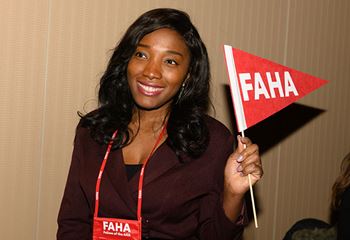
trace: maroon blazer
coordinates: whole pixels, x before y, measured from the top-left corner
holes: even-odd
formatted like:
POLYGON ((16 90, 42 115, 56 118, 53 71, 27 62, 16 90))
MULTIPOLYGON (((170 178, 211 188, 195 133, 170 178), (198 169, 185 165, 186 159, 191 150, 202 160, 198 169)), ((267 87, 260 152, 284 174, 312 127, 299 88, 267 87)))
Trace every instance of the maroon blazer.
MULTIPOLYGON (((243 227, 246 222, 246 213, 242 215, 236 223, 229 221, 224 213, 222 206, 223 176, 226 160, 233 150, 233 137, 225 126, 211 117, 205 117, 209 129, 210 137, 208 148, 200 158, 192 159, 185 158, 181 163, 166 141, 158 148, 151 158, 145 170, 143 193, 142 218, 142 233, 143 239, 195 239, 212 240, 241 239, 243 227)), ((78 126, 76 133, 73 155, 67 182, 58 217, 58 226, 57 239, 62 240, 92 239, 92 222, 94 209, 95 185, 102 160, 106 151, 106 146, 99 145, 90 137, 89 130, 78 126)), ((138 179, 138 173, 128 182, 126 172, 121 149, 111 152, 104 171, 101 182, 99 217, 107 217, 131 219, 136 219, 138 179)))

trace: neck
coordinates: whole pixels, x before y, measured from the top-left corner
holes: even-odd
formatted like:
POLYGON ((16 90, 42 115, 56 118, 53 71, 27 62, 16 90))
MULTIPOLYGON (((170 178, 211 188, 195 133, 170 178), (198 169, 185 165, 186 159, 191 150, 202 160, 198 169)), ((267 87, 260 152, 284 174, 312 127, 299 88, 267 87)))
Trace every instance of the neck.
POLYGON ((131 124, 138 127, 141 130, 146 130, 146 131, 150 130, 154 132, 155 132, 161 129, 165 122, 167 121, 169 110, 168 108, 163 108, 152 110, 146 110, 138 108, 135 108, 134 111, 132 119, 131 124))

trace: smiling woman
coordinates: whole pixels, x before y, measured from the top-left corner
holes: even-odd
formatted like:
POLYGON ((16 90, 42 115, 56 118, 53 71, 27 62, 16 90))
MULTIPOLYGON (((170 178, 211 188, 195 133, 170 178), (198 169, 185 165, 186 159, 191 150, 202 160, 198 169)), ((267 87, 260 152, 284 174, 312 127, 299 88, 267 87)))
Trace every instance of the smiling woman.
POLYGON ((187 14, 176 9, 155 9, 141 15, 129 28, 117 46, 101 79, 99 93, 99 108, 83 116, 77 128, 71 166, 58 218, 58 226, 57 239, 195 239, 212 240, 241 239, 243 228, 247 221, 243 195, 249 190, 246 174, 251 174, 253 185, 262 177, 262 170, 258 147, 247 138, 238 137, 238 146, 233 153, 234 138, 223 124, 206 115, 209 99, 209 83, 210 75, 208 55, 205 46, 187 14))
POLYGON ((190 58, 190 53, 182 37, 176 31, 166 28, 162 28, 151 33, 142 38, 136 49, 135 53, 130 60, 128 66, 127 71, 128 81, 131 93, 136 105, 142 109, 158 109, 165 112, 169 111, 169 107, 175 96, 184 82, 188 73, 190 58))

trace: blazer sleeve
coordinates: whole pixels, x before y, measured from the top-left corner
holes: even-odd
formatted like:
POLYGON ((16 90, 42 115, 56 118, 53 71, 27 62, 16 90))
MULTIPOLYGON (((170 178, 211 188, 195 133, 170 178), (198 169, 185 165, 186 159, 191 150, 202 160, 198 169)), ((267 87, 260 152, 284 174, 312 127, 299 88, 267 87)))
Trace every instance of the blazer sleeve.
POLYGON ((215 179, 216 177, 215 185, 212 192, 202 199, 200 206, 200 220, 199 239, 204 240, 218 239, 223 240, 237 240, 242 239, 243 231, 245 226, 248 222, 248 218, 246 208, 244 203, 242 208, 241 213, 237 220, 234 222, 228 219, 224 212, 223 205, 223 199, 222 197, 223 193, 224 179, 223 175, 226 164, 227 159, 232 152, 234 143, 232 134, 231 134, 225 142, 221 142, 221 146, 218 148, 216 146, 215 151, 218 152, 217 149, 223 149, 219 155, 219 159, 215 159, 221 164, 216 170, 215 179))
POLYGON ((79 172, 82 156, 82 139, 84 135, 82 132, 87 130, 79 127, 78 126, 74 142, 74 146, 70 168, 66 185, 58 216, 58 223, 57 240, 92 239, 92 213, 91 209, 80 184, 80 170, 79 172))

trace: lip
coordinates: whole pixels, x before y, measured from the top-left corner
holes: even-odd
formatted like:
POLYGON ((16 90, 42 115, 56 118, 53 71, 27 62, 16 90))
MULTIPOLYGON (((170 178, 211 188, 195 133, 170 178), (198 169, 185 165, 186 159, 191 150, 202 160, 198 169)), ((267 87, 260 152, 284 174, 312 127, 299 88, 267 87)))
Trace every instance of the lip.
POLYGON ((156 85, 147 84, 139 82, 137 82, 137 87, 138 91, 144 95, 149 96, 156 96, 160 94, 164 89, 164 87, 154 86, 156 85))

